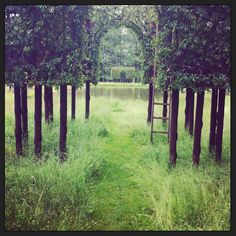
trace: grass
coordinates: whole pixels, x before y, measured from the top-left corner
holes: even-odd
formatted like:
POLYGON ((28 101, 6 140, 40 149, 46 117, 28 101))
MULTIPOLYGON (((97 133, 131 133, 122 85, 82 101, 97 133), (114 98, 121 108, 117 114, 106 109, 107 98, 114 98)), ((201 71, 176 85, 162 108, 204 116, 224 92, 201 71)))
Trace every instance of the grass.
POLYGON ((95 86, 102 87, 121 87, 136 88, 148 88, 148 84, 136 83, 128 83, 112 82, 100 82, 95 86))
MULTIPOLYGON (((191 165, 192 144, 193 140, 184 129, 184 95, 180 95, 180 101, 178 127, 178 158, 176 168, 171 168, 168 164, 168 144, 165 136, 154 135, 154 145, 150 144, 150 127, 146 125, 147 102, 140 100, 122 100, 91 97, 91 112, 89 121, 84 121, 84 100, 77 100, 76 115, 76 120, 70 121, 70 96, 68 100, 68 132, 67 137, 68 159, 63 165, 58 160, 59 124, 59 96, 57 91, 54 95, 54 123, 48 126, 43 119, 43 129, 42 160, 36 160, 33 153, 34 109, 33 91, 29 91, 29 140, 28 145, 25 149, 25 156, 21 158, 15 157, 13 93, 6 91, 5 134, 5 175, 6 179, 5 192, 5 230, 131 230, 230 230, 230 109, 229 96, 226 97, 225 119, 222 162, 217 165, 209 154, 208 149, 210 106, 210 93, 205 96, 201 159, 199 167, 195 167, 191 165)), ((160 122, 155 128, 164 129, 160 122)))

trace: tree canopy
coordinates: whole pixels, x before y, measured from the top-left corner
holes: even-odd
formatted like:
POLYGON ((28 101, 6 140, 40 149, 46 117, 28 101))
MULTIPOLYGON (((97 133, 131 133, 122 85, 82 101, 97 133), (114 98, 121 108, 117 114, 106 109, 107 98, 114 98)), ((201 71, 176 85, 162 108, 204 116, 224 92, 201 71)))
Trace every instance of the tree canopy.
POLYGON ((230 7, 226 5, 192 5, 170 6, 164 5, 162 6, 156 6, 159 22, 159 33, 155 42, 158 49, 158 64, 157 68, 160 85, 164 86, 164 82, 167 77, 171 77, 171 86, 181 89, 187 87, 191 87, 196 90, 206 89, 216 85, 221 86, 229 86, 230 70, 230 7))
POLYGON ((138 5, 89 6, 83 5, 18 5, 5 7, 5 79, 7 84, 18 83, 27 83, 32 85, 36 83, 45 84, 72 84, 76 86, 82 86, 85 80, 89 80, 95 83, 99 80, 99 71, 100 65, 99 50, 102 45, 102 38, 112 28, 126 27, 135 33, 142 46, 143 56, 144 81, 148 83, 153 75, 154 53, 157 47, 157 71, 159 86, 163 87, 165 79, 169 78, 171 86, 181 89, 187 87, 191 87, 195 89, 206 89, 216 85, 223 87, 229 85, 230 69, 230 7, 226 5, 158 5, 154 6, 138 5), (156 26, 158 22, 158 35, 156 36, 156 26))
POLYGON ((6 82, 11 85, 12 82, 20 84, 26 82, 30 84, 41 83, 57 84, 70 83, 80 86, 88 75, 86 48, 84 46, 87 40, 86 25, 87 20, 86 17, 88 10, 88 6, 52 6, 38 5, 33 6, 29 5, 27 6, 7 6, 5 10, 5 68, 6 82))

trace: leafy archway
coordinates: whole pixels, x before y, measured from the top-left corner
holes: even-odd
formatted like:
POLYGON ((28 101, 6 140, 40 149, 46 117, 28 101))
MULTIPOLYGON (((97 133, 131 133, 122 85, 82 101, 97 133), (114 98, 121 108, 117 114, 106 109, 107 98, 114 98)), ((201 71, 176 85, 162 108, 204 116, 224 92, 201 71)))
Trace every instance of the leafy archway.
MULTIPOLYGON (((154 58, 154 49, 152 45, 152 41, 155 35, 155 28, 156 23, 154 21, 150 22, 150 20, 146 19, 142 22, 136 22, 133 20, 128 19, 121 13, 113 17, 107 16, 101 14, 99 18, 93 21, 91 21, 87 24, 90 26, 90 60, 92 65, 93 75, 91 80, 93 83, 97 83, 97 78, 99 67, 98 59, 99 55, 99 49, 101 40, 110 29, 124 27, 131 30, 136 34, 139 41, 141 45, 144 58, 144 83, 148 83, 152 75, 152 71, 154 58)), ((93 12, 90 13, 93 14, 93 12)))
POLYGON ((117 24, 113 24, 110 28, 108 27, 100 33, 98 38, 95 40, 96 50, 95 48, 97 57, 95 58, 97 66, 96 77, 99 81, 99 78, 105 73, 107 77, 111 69, 109 65, 112 64, 111 66, 115 67, 119 65, 122 66, 130 66, 130 67, 134 66, 137 70, 138 67, 141 71, 136 73, 141 80, 143 79, 143 67, 145 56, 146 49, 144 43, 140 39, 140 33, 142 34, 142 32, 136 32, 132 29, 124 26, 123 22, 117 22, 117 24))

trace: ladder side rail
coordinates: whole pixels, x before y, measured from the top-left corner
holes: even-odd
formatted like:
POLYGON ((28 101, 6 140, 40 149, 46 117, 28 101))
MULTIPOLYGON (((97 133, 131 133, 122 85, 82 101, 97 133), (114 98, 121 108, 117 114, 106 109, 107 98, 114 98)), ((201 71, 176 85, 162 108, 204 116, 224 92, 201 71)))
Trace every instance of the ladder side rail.
MULTIPOLYGON (((152 104, 151 119, 151 141, 153 144, 153 122, 154 108, 154 104, 155 90, 155 86, 156 70, 156 63, 157 65, 156 58, 157 52, 157 48, 155 45, 154 60, 153 76, 152 79, 153 89, 152 104)), ((158 24, 156 24, 156 38, 158 34, 158 24)))

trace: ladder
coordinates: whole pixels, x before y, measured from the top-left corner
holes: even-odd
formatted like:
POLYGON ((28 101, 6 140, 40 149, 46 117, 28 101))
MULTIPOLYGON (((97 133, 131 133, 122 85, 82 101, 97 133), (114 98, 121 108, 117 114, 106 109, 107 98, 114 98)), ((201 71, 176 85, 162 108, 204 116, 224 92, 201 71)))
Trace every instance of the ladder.
POLYGON ((167 90, 163 90, 168 92, 168 96, 167 103, 159 102, 155 102, 155 86, 153 86, 153 93, 152 102, 151 119, 151 139, 150 137, 152 144, 153 142, 153 134, 157 134, 168 135, 168 143, 169 141, 169 136, 170 118, 170 114, 171 94, 171 90, 165 89, 167 90), (162 106, 166 105, 167 109, 167 117, 159 116, 155 116, 154 113, 154 107, 157 105, 162 106), (163 130, 159 131, 153 129, 154 124, 154 120, 164 120, 168 121, 167 124, 167 130, 163 130))
MULTIPOLYGON (((163 134, 167 134, 168 136, 168 143, 169 141, 169 135, 170 129, 169 131, 170 123, 170 115, 171 105, 170 107, 171 101, 171 90, 169 90, 167 84, 166 84, 164 92, 165 91, 169 92, 168 96, 167 103, 156 102, 154 101, 155 97, 155 86, 156 70, 157 61, 156 59, 157 51, 157 47, 155 47, 154 64, 152 81, 151 81, 153 86, 152 87, 152 92, 151 115, 151 141, 153 144, 153 134, 156 133, 163 134), (154 106, 157 105, 161 105, 161 106, 165 105, 167 106, 167 110, 169 110, 169 114, 167 117, 160 116, 160 117, 154 115, 154 106), (159 131, 153 130, 153 126, 154 120, 164 120, 168 121, 167 130, 163 130, 159 131), (169 103, 168 101, 169 99, 169 103), (169 109, 168 108, 169 106, 169 109)), ((158 28, 156 23, 156 38, 158 34, 158 28)))

